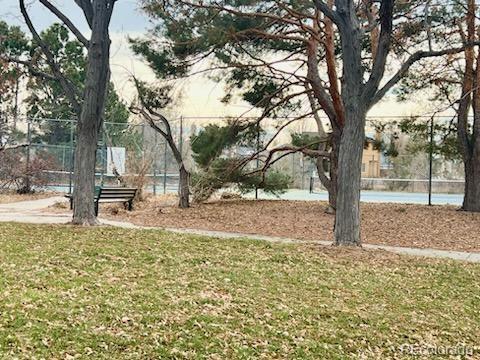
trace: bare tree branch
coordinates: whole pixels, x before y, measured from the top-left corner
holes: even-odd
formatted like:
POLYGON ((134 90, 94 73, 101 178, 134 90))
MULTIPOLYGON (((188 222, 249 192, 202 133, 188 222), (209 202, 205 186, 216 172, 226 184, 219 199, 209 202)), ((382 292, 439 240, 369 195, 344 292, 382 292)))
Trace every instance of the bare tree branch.
POLYGON ((380 22, 381 28, 376 52, 372 69, 370 76, 364 88, 363 95, 362 95, 367 102, 373 97, 384 75, 388 55, 390 51, 391 39, 393 27, 393 16, 394 0, 382 0, 380 10, 380 22))
POLYGON ((74 86, 62 73, 57 63, 56 63, 48 45, 42 40, 40 36, 36 30, 26 9, 24 0, 19 0, 20 10, 25 21, 32 35, 33 39, 37 42, 45 56, 54 76, 57 78, 65 92, 66 95, 71 103, 73 108, 77 115, 80 115, 81 111, 81 107, 78 101, 77 96, 77 90, 74 86))
POLYGON ((61 20, 76 37, 84 46, 88 48, 89 44, 89 42, 87 39, 79 30, 70 20, 70 19, 63 14, 60 10, 47 0, 40 0, 40 2, 56 16, 61 20))
POLYGON ((336 122, 337 120, 336 112, 331 98, 323 86, 318 70, 318 62, 317 55, 318 49, 317 44, 310 42, 307 48, 307 76, 312 88, 315 95, 320 105, 329 118, 332 122, 336 122))
POLYGON ((266 159, 262 162, 264 163, 263 167, 259 168, 247 173, 246 176, 261 172, 265 175, 266 171, 276 162, 282 158, 290 154, 299 152, 309 156, 317 158, 322 157, 330 158, 330 153, 326 151, 312 150, 308 148, 321 142, 321 141, 308 144, 302 147, 298 147, 291 145, 286 145, 277 147, 269 150, 266 159), (279 157, 279 158, 272 160, 274 155, 279 152, 286 152, 279 157))
POLYGON ((10 145, 6 145, 0 146, 0 152, 7 151, 7 150, 11 150, 20 148, 27 147, 30 145, 28 144, 24 143, 22 144, 10 145))
POLYGON ((330 8, 324 1, 320 0, 314 0, 315 5, 318 10, 320 11, 331 20, 338 26, 341 26, 342 22, 342 20, 338 13, 330 8))
POLYGON ((369 107, 373 106, 376 103, 381 100, 386 93, 404 77, 409 70, 412 65, 422 59, 434 57, 438 57, 446 55, 456 54, 461 52, 465 50, 466 48, 480 45, 480 41, 466 43, 460 47, 446 49, 442 50, 434 51, 420 51, 413 53, 394 75, 390 79, 383 87, 379 89, 373 97, 369 105, 369 107))
POLYGON ((26 66, 30 73, 35 76, 45 78, 43 79, 58 81, 57 77, 56 77, 52 75, 38 70, 33 66, 31 62, 18 59, 13 57, 7 56, 0 56, 0 60, 1 59, 7 62, 14 63, 26 66))
MULTIPOLYGON (((324 45, 325 53, 325 58, 327 66, 327 73, 329 81, 329 91, 331 98, 333 107, 335 111, 335 116, 332 120, 332 124, 337 123, 338 127, 341 128, 345 125, 345 111, 343 102, 338 84, 338 76, 336 67, 333 22, 328 18, 324 19, 325 29, 324 27, 325 39, 324 45)), ((333 0, 328 0, 328 7, 332 7, 333 0)), ((312 69, 309 71, 318 73, 318 69, 312 69)))
POLYGON ((83 12, 87 22, 90 28, 92 28, 93 20, 93 8, 92 4, 90 0, 75 0, 75 3, 81 8, 83 12))

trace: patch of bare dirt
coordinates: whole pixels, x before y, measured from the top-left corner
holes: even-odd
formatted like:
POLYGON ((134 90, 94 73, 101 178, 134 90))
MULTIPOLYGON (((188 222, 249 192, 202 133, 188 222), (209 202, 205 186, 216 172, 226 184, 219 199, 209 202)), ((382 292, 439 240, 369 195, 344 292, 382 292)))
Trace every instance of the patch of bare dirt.
MULTIPOLYGON (((190 209, 182 210, 175 207, 176 201, 174 197, 157 197, 138 204, 133 212, 128 212, 117 206, 104 206, 101 214, 117 220, 124 220, 140 225, 225 231, 286 237, 309 240, 333 240, 333 216, 325 213, 326 203, 313 201, 247 200, 222 200, 199 205, 193 205, 190 209)), ((404 204, 383 204, 363 203, 362 208, 362 234, 364 243, 423 248, 430 248, 469 251, 480 251, 480 213, 459 212, 455 206, 429 206, 404 204)))

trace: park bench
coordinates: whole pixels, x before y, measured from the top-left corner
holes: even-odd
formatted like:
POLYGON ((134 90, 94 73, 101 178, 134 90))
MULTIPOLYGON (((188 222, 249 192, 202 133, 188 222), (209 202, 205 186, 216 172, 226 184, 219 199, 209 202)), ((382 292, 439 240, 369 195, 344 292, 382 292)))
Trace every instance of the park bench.
MULTIPOLYGON (((95 195, 94 199, 95 203, 95 215, 98 216, 99 208, 99 203, 113 203, 118 202, 123 203, 128 210, 131 211, 133 206, 133 200, 137 192, 137 188, 115 187, 95 187, 95 195)), ((64 196, 70 199, 70 209, 73 209, 73 194, 68 194, 64 196)))

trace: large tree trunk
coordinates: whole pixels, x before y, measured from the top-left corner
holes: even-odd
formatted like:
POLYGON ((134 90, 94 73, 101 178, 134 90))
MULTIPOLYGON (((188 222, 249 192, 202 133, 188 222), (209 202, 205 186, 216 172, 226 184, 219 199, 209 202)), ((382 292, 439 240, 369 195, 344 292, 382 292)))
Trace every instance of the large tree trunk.
MULTIPOLYGON (((459 101, 459 105, 457 113, 457 131, 459 148, 464 162, 465 180, 465 185, 464 198, 462 210, 480 212, 480 93, 477 88, 480 83, 480 54, 477 55, 476 69, 474 69, 475 56, 475 51, 473 47, 469 47, 465 49, 465 70, 462 87, 462 95, 459 101), (470 107, 472 107, 474 116, 473 129, 471 134, 469 130, 469 115, 470 107)), ((475 40, 476 36, 475 29, 475 16, 476 6, 474 0, 469 0, 466 19, 467 23, 467 40, 471 42, 475 40)))
POLYGON ((110 77, 109 58, 110 42, 108 28, 111 14, 104 1, 97 0, 93 2, 94 14, 92 26, 92 34, 88 51, 88 58, 85 88, 81 114, 77 126, 77 137, 75 155, 74 181, 75 185, 73 197, 74 201, 73 223, 80 225, 93 225, 97 223, 94 207, 95 181, 95 169, 98 134, 103 120, 107 86, 110 77))
POLYGON ((139 113, 141 113, 153 129, 159 133, 167 142, 177 163, 179 170, 179 183, 178 187, 179 205, 180 208, 187 208, 191 205, 189 199, 190 193, 189 183, 190 181, 190 174, 187 170, 183 161, 183 155, 173 138, 171 128, 168 119, 153 109, 148 107, 143 100, 142 93, 137 85, 137 90, 139 90, 141 104, 143 108, 138 109, 139 113), (164 129, 159 127, 152 116, 156 117, 164 124, 164 129))
POLYGON ((335 223, 335 244, 340 245, 357 246, 361 245, 360 222, 360 197, 361 175, 361 167, 363 150, 365 133, 364 127, 365 115, 362 111, 354 112, 347 105, 347 120, 343 131, 340 145, 338 173, 338 188, 337 207, 335 223))
POLYGON ((342 96, 345 112, 345 122, 342 132, 340 144, 338 166, 338 177, 337 182, 338 186, 337 205, 335 224, 335 245, 357 246, 361 245, 360 224, 360 201, 361 167, 365 133, 365 122, 367 107, 363 93, 363 82, 362 47, 361 40, 363 35, 363 31, 355 16, 355 8, 351 0, 336 1, 337 10, 339 14, 345 21, 342 26, 341 37, 343 59, 342 96))
MULTIPOLYGON (((95 213, 94 203, 95 183, 95 170, 98 132, 96 121, 87 120, 83 114, 77 125, 77 145, 75 150, 74 179, 73 204, 74 202, 73 223, 80 225, 94 225, 97 223, 95 213)), ((90 102, 86 98, 85 102, 90 102)))
POLYGON ((166 139, 171 149, 175 159, 179 167, 179 186, 178 184, 179 207, 184 209, 190 206, 189 198, 190 194, 190 189, 189 185, 190 179, 190 174, 187 170, 183 161, 183 155, 180 151, 172 137, 170 129, 168 129, 168 134, 166 139))
POLYGON ((464 198, 462 208, 464 211, 480 212, 480 154, 477 154, 477 156, 473 156, 471 160, 465 163, 465 187, 464 198))
POLYGON ((183 163, 182 163, 179 170, 179 187, 178 191, 179 199, 179 207, 182 208, 187 208, 190 206, 189 197, 190 194, 189 185, 190 174, 186 169, 183 163))

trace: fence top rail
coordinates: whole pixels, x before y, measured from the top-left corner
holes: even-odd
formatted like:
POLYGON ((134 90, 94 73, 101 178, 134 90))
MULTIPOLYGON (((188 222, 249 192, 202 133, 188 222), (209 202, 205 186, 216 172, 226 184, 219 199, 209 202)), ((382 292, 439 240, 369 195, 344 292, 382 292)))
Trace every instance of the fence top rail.
MULTIPOLYGON (((73 123, 77 123, 77 119, 69 119, 47 118, 32 118, 26 117, 28 118, 19 118, 19 122, 25 121, 23 122, 29 124, 40 124, 43 122, 56 122, 73 123)), ((145 123, 123 122, 117 122, 105 121, 104 124, 107 125, 113 125, 134 126, 143 126, 146 124, 145 123)))
MULTIPOLYGON (((361 179, 365 181, 380 182, 428 182, 429 180, 428 178, 420 179, 416 179, 394 178, 363 178, 361 179)), ((443 182, 458 183, 462 183, 465 181, 462 179, 432 179, 432 182, 443 182)), ((319 179, 318 176, 312 176, 311 178, 315 180, 315 179, 319 179)))
MULTIPOLYGON (((382 115, 376 116, 372 115, 367 117, 367 122, 382 120, 407 119, 407 118, 416 119, 421 119, 430 121, 432 118, 438 120, 450 120, 456 115, 437 115, 433 116, 429 115, 382 115)), ((176 116, 171 119, 171 121, 175 121, 184 120, 188 121, 195 120, 223 120, 234 119, 257 120, 261 117, 255 116, 190 116, 176 116)), ((22 120, 28 123, 57 122, 76 123, 77 119, 44 118, 26 117, 20 117, 19 119, 20 123, 22 120)), ((111 121, 105 121, 104 124, 109 125, 145 126, 146 124, 142 122, 137 123, 129 122, 124 123, 111 121)), ((266 118, 263 120, 287 120, 299 118, 295 116, 281 116, 277 117, 266 118)), ((320 115, 319 118, 323 120, 328 120, 328 117, 320 115)), ((302 119, 313 119, 313 116, 306 116, 302 119)), ((473 115, 469 115, 469 118, 473 118, 473 115)))

